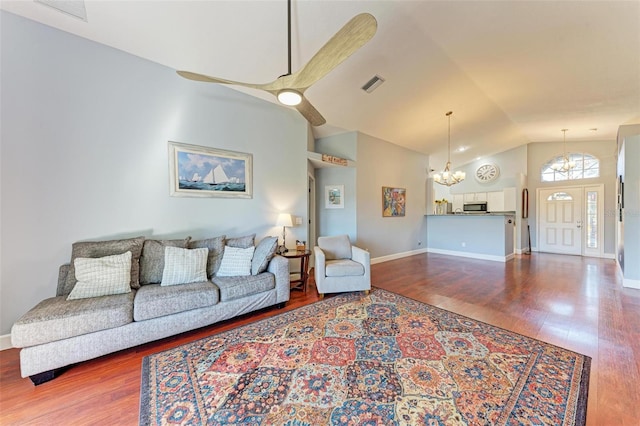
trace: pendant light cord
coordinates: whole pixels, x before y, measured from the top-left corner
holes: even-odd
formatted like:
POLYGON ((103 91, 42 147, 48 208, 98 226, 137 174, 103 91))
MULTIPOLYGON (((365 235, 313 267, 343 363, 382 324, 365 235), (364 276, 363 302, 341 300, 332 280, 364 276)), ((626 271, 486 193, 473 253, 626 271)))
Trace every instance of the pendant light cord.
POLYGON ((288 0, 288 8, 287 6, 288 14, 288 74, 286 75, 291 75, 292 71, 291 50, 291 0, 288 0))
POLYGON ((450 146, 450 127, 451 116, 453 112, 451 111, 450 111, 445 114, 448 116, 448 163, 450 163, 450 155, 451 151, 450 146))

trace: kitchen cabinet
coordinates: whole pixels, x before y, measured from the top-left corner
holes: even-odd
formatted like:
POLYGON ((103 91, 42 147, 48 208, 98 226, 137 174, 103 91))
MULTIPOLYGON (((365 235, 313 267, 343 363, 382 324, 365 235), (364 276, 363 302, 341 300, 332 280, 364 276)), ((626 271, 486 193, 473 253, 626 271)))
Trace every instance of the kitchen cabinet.
POLYGON ((464 196, 463 201, 466 203, 482 202, 486 202, 487 200, 487 193, 485 192, 478 192, 474 193, 465 193, 464 196))
POLYGON ((463 210, 464 198, 464 194, 453 194, 452 197, 452 209, 454 213, 457 212, 462 212, 463 210))
POLYGON ((507 210, 505 207, 505 199, 503 191, 493 191, 491 192, 487 192, 487 211, 492 212, 501 212, 507 210))
POLYGON ((504 211, 516 211, 517 203, 516 187, 508 187, 503 190, 504 194, 504 211))

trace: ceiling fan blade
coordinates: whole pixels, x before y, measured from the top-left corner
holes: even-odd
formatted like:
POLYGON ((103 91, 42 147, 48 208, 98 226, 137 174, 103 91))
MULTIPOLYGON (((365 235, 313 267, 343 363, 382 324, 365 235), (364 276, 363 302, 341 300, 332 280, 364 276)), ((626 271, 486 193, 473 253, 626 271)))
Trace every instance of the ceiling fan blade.
POLYGON ((186 71, 177 71, 178 74, 184 78, 191 80, 203 82, 216 83, 222 84, 237 85, 252 88, 260 89, 264 90, 272 85, 275 82, 264 84, 256 84, 239 82, 235 81, 212 77, 204 75, 186 71))
POLYGON ((326 123, 325 119, 311 104, 303 95, 301 103, 296 106, 295 107, 300 114, 313 126, 320 126, 326 123))
POLYGON ((291 85, 288 87, 299 89, 305 89, 318 81, 370 40, 376 32, 377 28, 377 21, 371 14, 363 13, 354 17, 337 32, 311 59, 302 69, 291 76, 291 85))

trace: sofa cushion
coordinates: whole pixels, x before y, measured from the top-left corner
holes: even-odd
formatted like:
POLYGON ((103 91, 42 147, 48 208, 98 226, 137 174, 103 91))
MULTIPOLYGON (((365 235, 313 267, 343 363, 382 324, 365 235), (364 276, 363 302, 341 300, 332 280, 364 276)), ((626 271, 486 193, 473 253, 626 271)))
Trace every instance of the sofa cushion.
POLYGON ((318 240, 318 246, 324 251, 326 260, 343 259, 351 259, 352 254, 350 241, 348 235, 337 235, 339 236, 319 237, 318 240))
POLYGON ((269 261, 274 257, 277 247, 278 237, 264 237, 256 247, 253 256, 251 263, 251 274, 256 275, 263 272, 267 269, 269 261))
POLYGON ((163 272, 161 285, 163 286, 184 284, 205 281, 207 280, 206 270, 206 266, 208 254, 208 249, 204 248, 194 249, 183 249, 169 246, 165 248, 165 266, 163 272))
POLYGON ((66 300, 71 300, 126 293, 131 292, 130 282, 131 278, 131 252, 129 251, 120 255, 114 255, 97 258, 76 258, 74 261, 75 271, 77 282, 66 300))
POLYGON ((273 274, 269 273, 261 273, 263 274, 238 277, 239 276, 222 277, 218 276, 214 277, 213 282, 220 290, 220 302, 230 301, 262 292, 270 290, 275 288, 275 278, 273 274))
POLYGON ((70 264, 70 269, 67 278, 64 291, 65 295, 69 294, 73 288, 76 282, 74 260, 79 257, 88 258, 97 258, 112 255, 125 253, 127 251, 131 251, 132 255, 131 268, 131 288, 139 288, 139 262, 145 238, 141 236, 136 238, 117 240, 86 242, 77 242, 72 245, 72 252, 70 264))
POLYGON ((330 277, 360 276, 364 275, 365 271, 364 266, 357 262, 351 260, 345 259, 334 260, 326 261, 325 268, 325 276, 330 277))
POLYGON ((225 240, 225 245, 231 247, 243 248, 247 248, 255 245, 254 242, 256 233, 249 235, 241 237, 230 238, 225 240))
POLYGON ((138 290, 134 302, 134 308, 133 317, 136 322, 204 307, 214 305, 219 301, 218 289, 215 285, 208 281, 180 285, 168 286, 162 286, 158 284, 147 285, 138 290))
POLYGON ((157 283, 161 283, 164 267, 165 247, 169 246, 183 248, 187 248, 190 237, 184 239, 166 240, 156 240, 148 239, 144 241, 142 252, 140 259, 140 285, 157 283))
POLYGON ((24 315, 12 326, 12 346, 17 347, 28 347, 121 326, 133 322, 133 303, 135 292, 130 293, 67 301, 65 295, 46 299, 42 301, 24 315))
POLYGON ((244 276, 251 275, 251 264, 255 248, 251 246, 247 248, 242 248, 226 246, 221 264, 216 276, 222 277, 231 276, 244 276))
POLYGON ((206 248, 209 250, 207 264, 207 275, 208 279, 212 278, 218 270, 221 262, 224 249, 226 236, 222 236, 203 240, 194 241, 190 241, 188 245, 189 249, 198 248, 206 248))

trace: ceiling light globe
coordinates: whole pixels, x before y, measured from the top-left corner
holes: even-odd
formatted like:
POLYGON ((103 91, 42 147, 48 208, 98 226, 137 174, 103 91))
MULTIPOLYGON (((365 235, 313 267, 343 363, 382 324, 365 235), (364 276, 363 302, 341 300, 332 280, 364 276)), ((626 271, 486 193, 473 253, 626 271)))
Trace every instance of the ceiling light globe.
POLYGON ((298 92, 294 90, 290 89, 285 89, 277 93, 277 98, 280 103, 289 106, 295 106, 300 104, 302 100, 302 95, 298 92))

